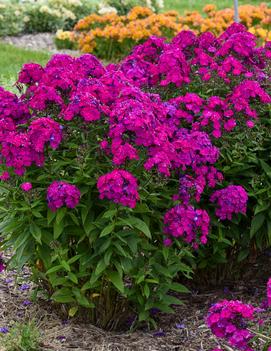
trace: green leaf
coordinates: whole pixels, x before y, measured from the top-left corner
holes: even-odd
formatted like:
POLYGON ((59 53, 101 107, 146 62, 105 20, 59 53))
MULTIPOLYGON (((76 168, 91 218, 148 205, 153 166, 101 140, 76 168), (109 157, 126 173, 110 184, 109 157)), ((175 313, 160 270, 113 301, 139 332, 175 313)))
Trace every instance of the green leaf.
POLYGON ((75 299, 73 298, 71 290, 68 288, 62 288, 58 290, 51 296, 51 299, 57 302, 62 303, 71 303, 75 301, 75 299))
POLYGON ((89 209, 88 207, 83 207, 81 211, 81 216, 83 224, 85 223, 88 213, 89 209))
POLYGON ((67 211, 67 208, 65 207, 63 207, 57 210, 56 219, 56 223, 59 224, 60 224, 65 215, 67 211))
POLYGON ((117 209, 111 209, 113 210, 109 210, 104 213, 102 217, 103 218, 113 218, 116 213, 117 213, 117 209))
POLYGON ((163 303, 155 303, 157 304, 153 305, 153 307, 158 308, 161 312, 168 313, 175 313, 175 310, 168 305, 169 304, 163 303))
POLYGON ((76 226, 80 226, 80 224, 78 218, 76 217, 74 213, 70 212, 69 211, 69 215, 72 220, 76 225, 76 226))
POLYGON ((113 272, 110 272, 108 275, 109 280, 110 280, 117 289, 122 293, 124 293, 124 286, 122 278, 122 276, 120 276, 119 272, 115 272, 117 271, 113 272))
POLYGON ((66 271, 70 272, 70 270, 71 270, 69 265, 66 261, 62 260, 61 263, 61 264, 66 271))
POLYGON ((144 293, 144 295, 147 297, 145 298, 149 298, 150 294, 150 290, 148 284, 145 284, 143 289, 144 293))
POLYGON ((71 258, 66 262, 69 264, 71 264, 75 262, 83 256, 80 254, 78 255, 76 255, 71 258))
POLYGON ((30 232, 35 239, 39 244, 42 244, 41 237, 42 235, 41 230, 35 223, 31 223, 30 226, 30 232))
POLYGON ((268 241, 269 245, 271 245, 271 222, 270 219, 267 223, 267 227, 268 241))
POLYGON ((54 212, 49 209, 48 209, 47 213, 47 217, 48 225, 52 222, 56 215, 56 212, 54 212))
POLYGON ((147 320, 149 317, 149 312, 147 311, 141 311, 138 316, 138 321, 141 322, 147 320))
POLYGON ((82 286, 81 291, 83 292, 92 288, 93 284, 89 281, 88 281, 82 286))
POLYGON ((249 249, 244 249, 240 251, 238 255, 237 261, 240 262, 247 258, 249 254, 249 249))
POLYGON ((110 249, 106 251, 104 255, 104 261, 107 266, 110 264, 110 260, 113 253, 112 249, 110 249))
POLYGON ((174 296, 168 295, 167 295, 163 297, 163 302, 169 305, 182 305, 183 303, 182 301, 174 296))
POLYGON ((69 317, 74 317, 78 310, 78 306, 73 306, 75 307, 70 308, 68 312, 69 317))
POLYGON ((265 215, 263 213, 259 213, 252 219, 251 224, 250 235, 251 239, 258 231, 262 226, 265 220, 265 215))
POLYGON ((73 283, 78 284, 78 280, 75 274, 71 272, 69 272, 68 275, 69 278, 73 283))
POLYGON ((182 293, 188 293, 190 292, 188 288, 187 289, 184 285, 177 283, 171 283, 170 286, 170 290, 171 290, 182 293))
POLYGON ((106 268, 107 266, 104 261, 103 259, 99 261, 96 268, 95 272, 95 276, 96 274, 97 276, 101 274, 106 268))
POLYGON ((100 237, 106 236, 107 235, 113 232, 114 228, 115 228, 115 224, 113 223, 114 224, 110 224, 105 227, 102 231, 100 235, 100 237))
POLYGON ((49 269, 46 273, 46 275, 50 274, 63 270, 63 266, 62 265, 58 265, 56 266, 55 266, 49 269))
POLYGON ((53 230, 54 232, 54 239, 57 240, 62 233, 64 229, 64 225, 63 222, 58 223, 55 221, 53 230))
POLYGON ((134 227, 145 234, 147 237, 151 239, 151 233, 146 223, 140 219, 135 217, 130 217, 128 220, 132 225, 134 227))
POLYGON ((263 170, 264 170, 268 177, 271 178, 271 167, 263 160, 259 160, 263 170))
POLYGON ((32 214, 37 218, 43 218, 42 214, 38 211, 36 210, 32 210, 32 214))
POLYGON ((95 305, 84 296, 81 291, 77 288, 73 288, 72 291, 78 303, 82 306, 88 308, 95 307, 95 305))

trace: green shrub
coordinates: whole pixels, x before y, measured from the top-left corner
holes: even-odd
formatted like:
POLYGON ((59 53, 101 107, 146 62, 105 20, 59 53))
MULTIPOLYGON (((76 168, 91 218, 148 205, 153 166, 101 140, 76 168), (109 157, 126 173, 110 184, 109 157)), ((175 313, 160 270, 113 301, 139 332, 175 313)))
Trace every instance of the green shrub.
POLYGON ((24 14, 23 8, 19 5, 10 3, 5 1, 0 1, 0 36, 12 35, 16 35, 22 32, 23 29, 25 24, 25 21, 27 21, 27 18, 24 14))

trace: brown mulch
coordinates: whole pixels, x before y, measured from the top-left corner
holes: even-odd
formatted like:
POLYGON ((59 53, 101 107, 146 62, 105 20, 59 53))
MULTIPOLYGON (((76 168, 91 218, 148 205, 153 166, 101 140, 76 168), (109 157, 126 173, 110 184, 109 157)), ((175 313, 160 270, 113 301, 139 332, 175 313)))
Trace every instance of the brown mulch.
MULTIPOLYGON (((208 309, 212 303, 222 299, 238 299, 258 306, 265 296, 266 282, 271 265, 271 257, 266 256, 251 266, 238 282, 207 291, 198 286, 194 287, 191 294, 184 297, 184 305, 175 307, 176 314, 172 315, 164 314, 158 315, 158 330, 154 331, 140 330, 133 332, 107 332, 88 324, 84 324, 75 318, 66 322, 56 310, 53 304, 41 298, 37 298, 37 301, 25 306, 23 302, 31 298, 32 288, 23 290, 29 278, 27 270, 23 271, 19 276, 12 272, 5 272, 0 275, 0 327, 11 327, 15 321, 35 320, 42 336, 41 351, 66 351, 70 350, 85 351, 161 351, 165 350, 180 351, 209 351, 219 345, 225 347, 224 343, 219 343, 206 327, 204 318, 208 309)), ((271 316, 265 315, 269 320, 271 324, 271 316)), ((256 349, 260 351, 262 347, 257 345, 256 349)))

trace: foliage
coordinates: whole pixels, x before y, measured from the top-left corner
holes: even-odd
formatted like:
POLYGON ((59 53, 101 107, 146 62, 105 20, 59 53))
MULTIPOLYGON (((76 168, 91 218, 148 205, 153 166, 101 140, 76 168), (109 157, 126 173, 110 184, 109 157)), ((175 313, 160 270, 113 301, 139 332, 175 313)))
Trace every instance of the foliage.
POLYGON ((83 308, 89 309, 88 317, 97 325, 112 330, 132 312, 136 315, 135 323, 144 321, 154 324, 151 312, 154 307, 166 312, 173 311, 172 306, 181 302, 174 294, 187 291, 185 287, 175 281, 192 275, 193 268, 213 268, 237 254, 240 261, 246 256, 242 251, 244 247, 249 251, 256 243, 260 249, 270 245, 268 234, 261 227, 269 222, 269 213, 257 207, 266 191, 264 207, 270 204, 268 190, 248 192, 255 183, 245 179, 246 171, 251 169, 257 174, 269 177, 268 154, 258 140, 251 137, 255 133, 268 142, 269 130, 271 45, 256 47, 257 38, 242 25, 234 24, 218 38, 208 32, 197 37, 192 31, 182 31, 169 43, 159 37, 153 37, 133 50, 120 64, 104 67, 95 56, 87 54, 75 59, 67 55, 54 55, 45 67, 32 63, 23 66, 18 79, 19 96, 0 89, 0 127, 2 166, 1 201, 2 221, 0 229, 4 236, 3 248, 12 247, 15 252, 10 264, 20 269, 26 263, 32 268, 35 278, 47 289, 53 301, 67 304, 70 317, 83 308), (261 213, 261 221, 244 216, 247 207, 256 217, 261 213))
POLYGON ((54 32, 58 29, 62 28, 65 29, 71 29, 78 20, 86 15, 90 12, 95 10, 95 6, 87 0, 42 0, 34 2, 30 0, 27 0, 22 3, 18 2, 13 2, 2 0, 0 3, 0 35, 17 35, 21 33, 54 32))
MULTIPOLYGON (((215 5, 207 5, 203 10, 205 14, 202 15, 198 12, 187 13, 182 16, 173 11, 157 14, 145 7, 135 7, 125 16, 120 16, 115 13, 107 13, 102 15, 92 14, 80 20, 76 25, 73 34, 74 40, 79 46, 82 52, 92 52, 100 58, 108 60, 116 60, 127 55, 134 45, 142 42, 152 35, 171 38, 183 29, 193 30, 196 34, 210 31, 218 36, 234 21, 234 10, 229 8, 221 10, 217 10, 215 5)), ((271 39, 270 22, 271 9, 264 3, 259 6, 245 5, 239 8, 241 23, 245 25, 249 30, 261 40, 266 41, 271 39)), ((58 43, 62 39, 57 35, 58 43)))
POLYGON ((24 22, 25 18, 22 9, 19 5, 11 3, 5 2, 0 2, 0 36, 11 35, 16 35, 22 32, 25 24, 24 22))
POLYGON ((9 332, 0 337, 1 344, 4 348, 5 351, 39 351, 40 333, 34 321, 30 321, 26 323, 22 323, 16 322, 9 331, 9 332))

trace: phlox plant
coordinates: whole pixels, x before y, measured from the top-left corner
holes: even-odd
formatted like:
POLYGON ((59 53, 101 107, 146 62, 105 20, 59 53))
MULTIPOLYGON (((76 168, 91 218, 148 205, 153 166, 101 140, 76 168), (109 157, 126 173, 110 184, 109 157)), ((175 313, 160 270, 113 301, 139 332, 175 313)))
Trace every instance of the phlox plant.
MULTIPOLYGON (((181 303, 175 294, 188 291, 180 282, 183 277, 190 278, 195 267, 203 265, 209 255, 213 259, 210 266, 222 261, 233 247, 238 251, 242 246, 241 239, 232 238, 226 231, 243 221, 241 238, 249 236, 250 220, 245 217, 248 206, 253 211, 245 183, 241 178, 229 176, 232 167, 224 153, 234 151, 236 135, 244 135, 267 118, 271 98, 269 94, 271 45, 257 48, 256 38, 241 25, 233 24, 219 38, 209 33, 198 36, 189 31, 180 32, 170 43, 161 38, 153 37, 133 50, 120 64, 103 66, 94 55, 86 54, 77 58, 58 54, 53 56, 45 67, 32 63, 23 65, 16 84, 19 90, 19 96, 0 89, 1 195, 1 232, 4 236, 2 248, 12 248, 14 252, 10 264, 20 268, 27 263, 33 269, 33 278, 46 290, 53 301, 66 304, 70 317, 82 309, 88 309, 87 317, 100 328, 115 329, 130 313, 135 315, 135 323, 145 321, 155 324, 150 312, 156 307, 163 312, 173 312, 172 306, 181 303)), ((248 249, 253 241, 246 240, 248 249)))

